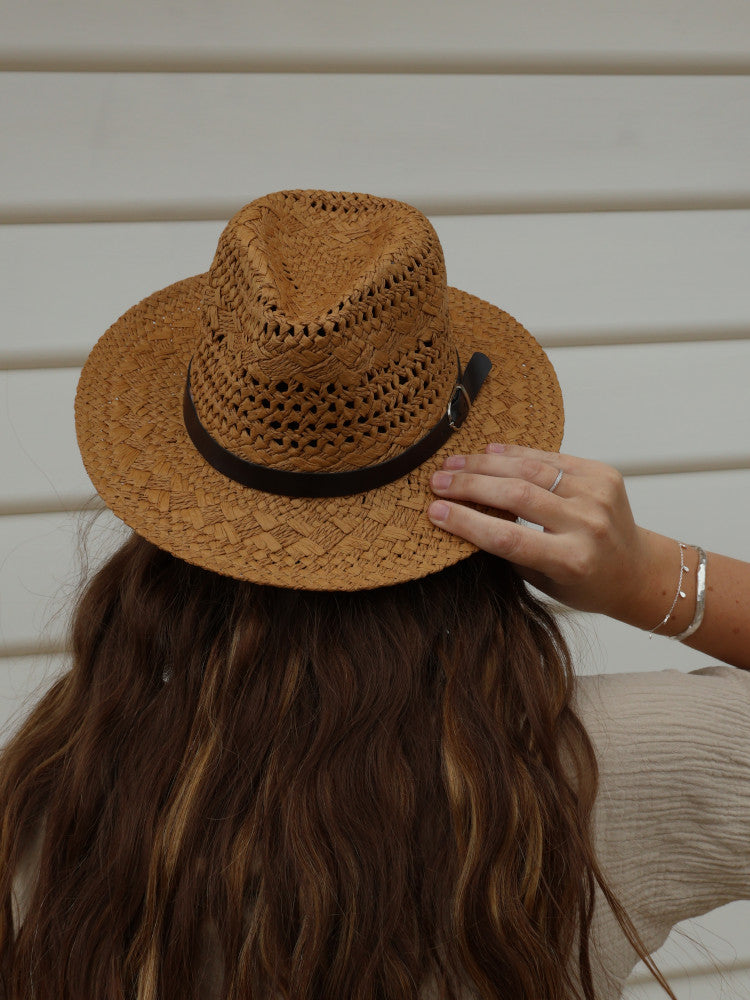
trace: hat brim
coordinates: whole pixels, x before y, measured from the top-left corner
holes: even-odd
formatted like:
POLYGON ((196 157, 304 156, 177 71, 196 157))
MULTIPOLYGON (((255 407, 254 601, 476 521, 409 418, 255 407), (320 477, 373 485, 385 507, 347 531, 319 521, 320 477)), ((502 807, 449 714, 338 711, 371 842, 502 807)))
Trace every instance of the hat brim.
POLYGON ((245 487, 221 475, 202 458, 187 435, 181 412, 187 367, 195 346, 206 273, 180 281, 147 297, 119 318, 96 343, 81 373, 75 403, 76 432, 84 464, 95 487, 107 506, 139 535, 188 562, 235 578, 288 588, 357 591, 423 577, 471 555, 477 546, 432 525, 426 512, 431 500, 430 477, 448 454, 482 451, 491 440, 519 444, 550 451, 559 451, 563 432, 563 400, 552 364, 536 340, 508 313, 473 295, 449 286, 449 311, 452 333, 464 366, 475 350, 488 354, 493 366, 464 423, 427 462, 391 483, 369 492, 334 498, 289 498, 245 487))

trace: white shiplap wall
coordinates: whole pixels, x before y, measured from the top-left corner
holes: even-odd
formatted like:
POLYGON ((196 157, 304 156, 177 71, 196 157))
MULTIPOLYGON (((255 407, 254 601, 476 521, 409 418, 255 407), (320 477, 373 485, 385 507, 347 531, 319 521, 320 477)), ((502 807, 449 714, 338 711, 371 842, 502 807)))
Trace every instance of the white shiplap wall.
MULTIPOLYGON (((66 664, 61 652, 67 612, 78 581, 78 528, 98 506, 76 451, 72 405, 78 370, 93 342, 117 315, 150 291, 208 267, 222 225, 242 204, 271 190, 301 186, 366 191, 408 200, 431 216, 444 246, 450 282, 501 305, 525 323, 551 352, 566 398, 565 450, 610 461, 625 471, 637 518, 657 530, 750 560, 746 514, 750 492, 750 398, 746 386, 750 363, 750 5, 742 0, 567 0, 381 3, 202 0, 167 3, 33 0, 4 9, 0 54, 0 288, 5 317, 0 333, 0 714, 7 734, 29 700, 66 664)), ((736 903, 687 926, 723 967, 724 980, 711 971, 706 953, 674 933, 658 957, 680 1000, 750 995, 750 904, 736 903)), ((710 661, 700 654, 605 621, 582 617, 573 636, 582 670, 690 669, 710 661)), ((104 511, 94 520, 88 545, 94 565, 122 537, 118 522, 104 511)), ((657 996, 641 969, 633 975, 629 998, 657 996)))

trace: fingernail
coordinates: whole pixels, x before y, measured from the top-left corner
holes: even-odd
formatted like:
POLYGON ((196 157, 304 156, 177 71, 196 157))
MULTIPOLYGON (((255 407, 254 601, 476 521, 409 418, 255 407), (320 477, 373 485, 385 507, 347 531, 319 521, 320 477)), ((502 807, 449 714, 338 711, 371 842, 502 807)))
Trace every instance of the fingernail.
POLYGON ((444 462, 444 468, 459 469, 465 467, 465 456, 459 455, 451 455, 446 458, 444 462))
POLYGON ((496 453, 501 453, 505 451, 507 446, 501 443, 491 443, 487 445, 486 451, 496 453))
POLYGON ((432 521, 444 521, 447 517, 449 510, 448 505, 440 501, 436 501, 431 504, 428 510, 428 515, 432 521))
POLYGON ((450 473, 438 471, 439 472, 434 473, 432 479, 432 487, 439 489, 444 489, 450 486, 453 477, 450 473))

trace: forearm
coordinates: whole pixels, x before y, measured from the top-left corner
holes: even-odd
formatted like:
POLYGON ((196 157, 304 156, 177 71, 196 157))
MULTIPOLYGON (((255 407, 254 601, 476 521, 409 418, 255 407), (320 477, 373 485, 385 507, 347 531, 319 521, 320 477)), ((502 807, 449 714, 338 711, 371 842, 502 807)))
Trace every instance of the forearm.
MULTIPOLYGON (((684 644, 732 665, 750 670, 750 563, 707 551, 705 610, 702 623, 693 635, 683 640, 684 644)), ((682 589, 686 598, 678 598, 674 611, 666 624, 657 628, 669 609, 676 594, 680 564, 679 546, 677 540, 639 529, 648 560, 648 568, 643 585, 617 617, 631 625, 650 631, 656 629, 656 635, 678 635, 693 621, 696 603, 698 553, 691 545, 685 551, 685 560, 688 570, 684 575, 682 589)))

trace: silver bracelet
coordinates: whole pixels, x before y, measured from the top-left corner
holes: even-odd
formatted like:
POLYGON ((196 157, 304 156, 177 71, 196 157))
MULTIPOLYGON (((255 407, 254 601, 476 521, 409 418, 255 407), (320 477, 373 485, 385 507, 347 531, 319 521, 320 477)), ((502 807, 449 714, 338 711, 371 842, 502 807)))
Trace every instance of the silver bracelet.
POLYGON ((706 587, 707 556, 705 551, 699 546, 692 546, 697 550, 699 558, 696 579, 696 606, 693 620, 687 628, 679 634, 668 637, 674 640, 680 641, 689 637, 695 633, 702 623, 705 609, 706 587))
POLYGON ((684 552, 688 545, 682 542, 678 542, 680 557, 680 568, 677 589, 674 599, 667 613, 661 621, 650 630, 649 634, 649 638, 653 638, 657 630, 666 624, 669 620, 677 604, 678 598, 685 598, 686 594, 682 589, 683 577, 689 570, 685 562, 684 556, 684 552))

